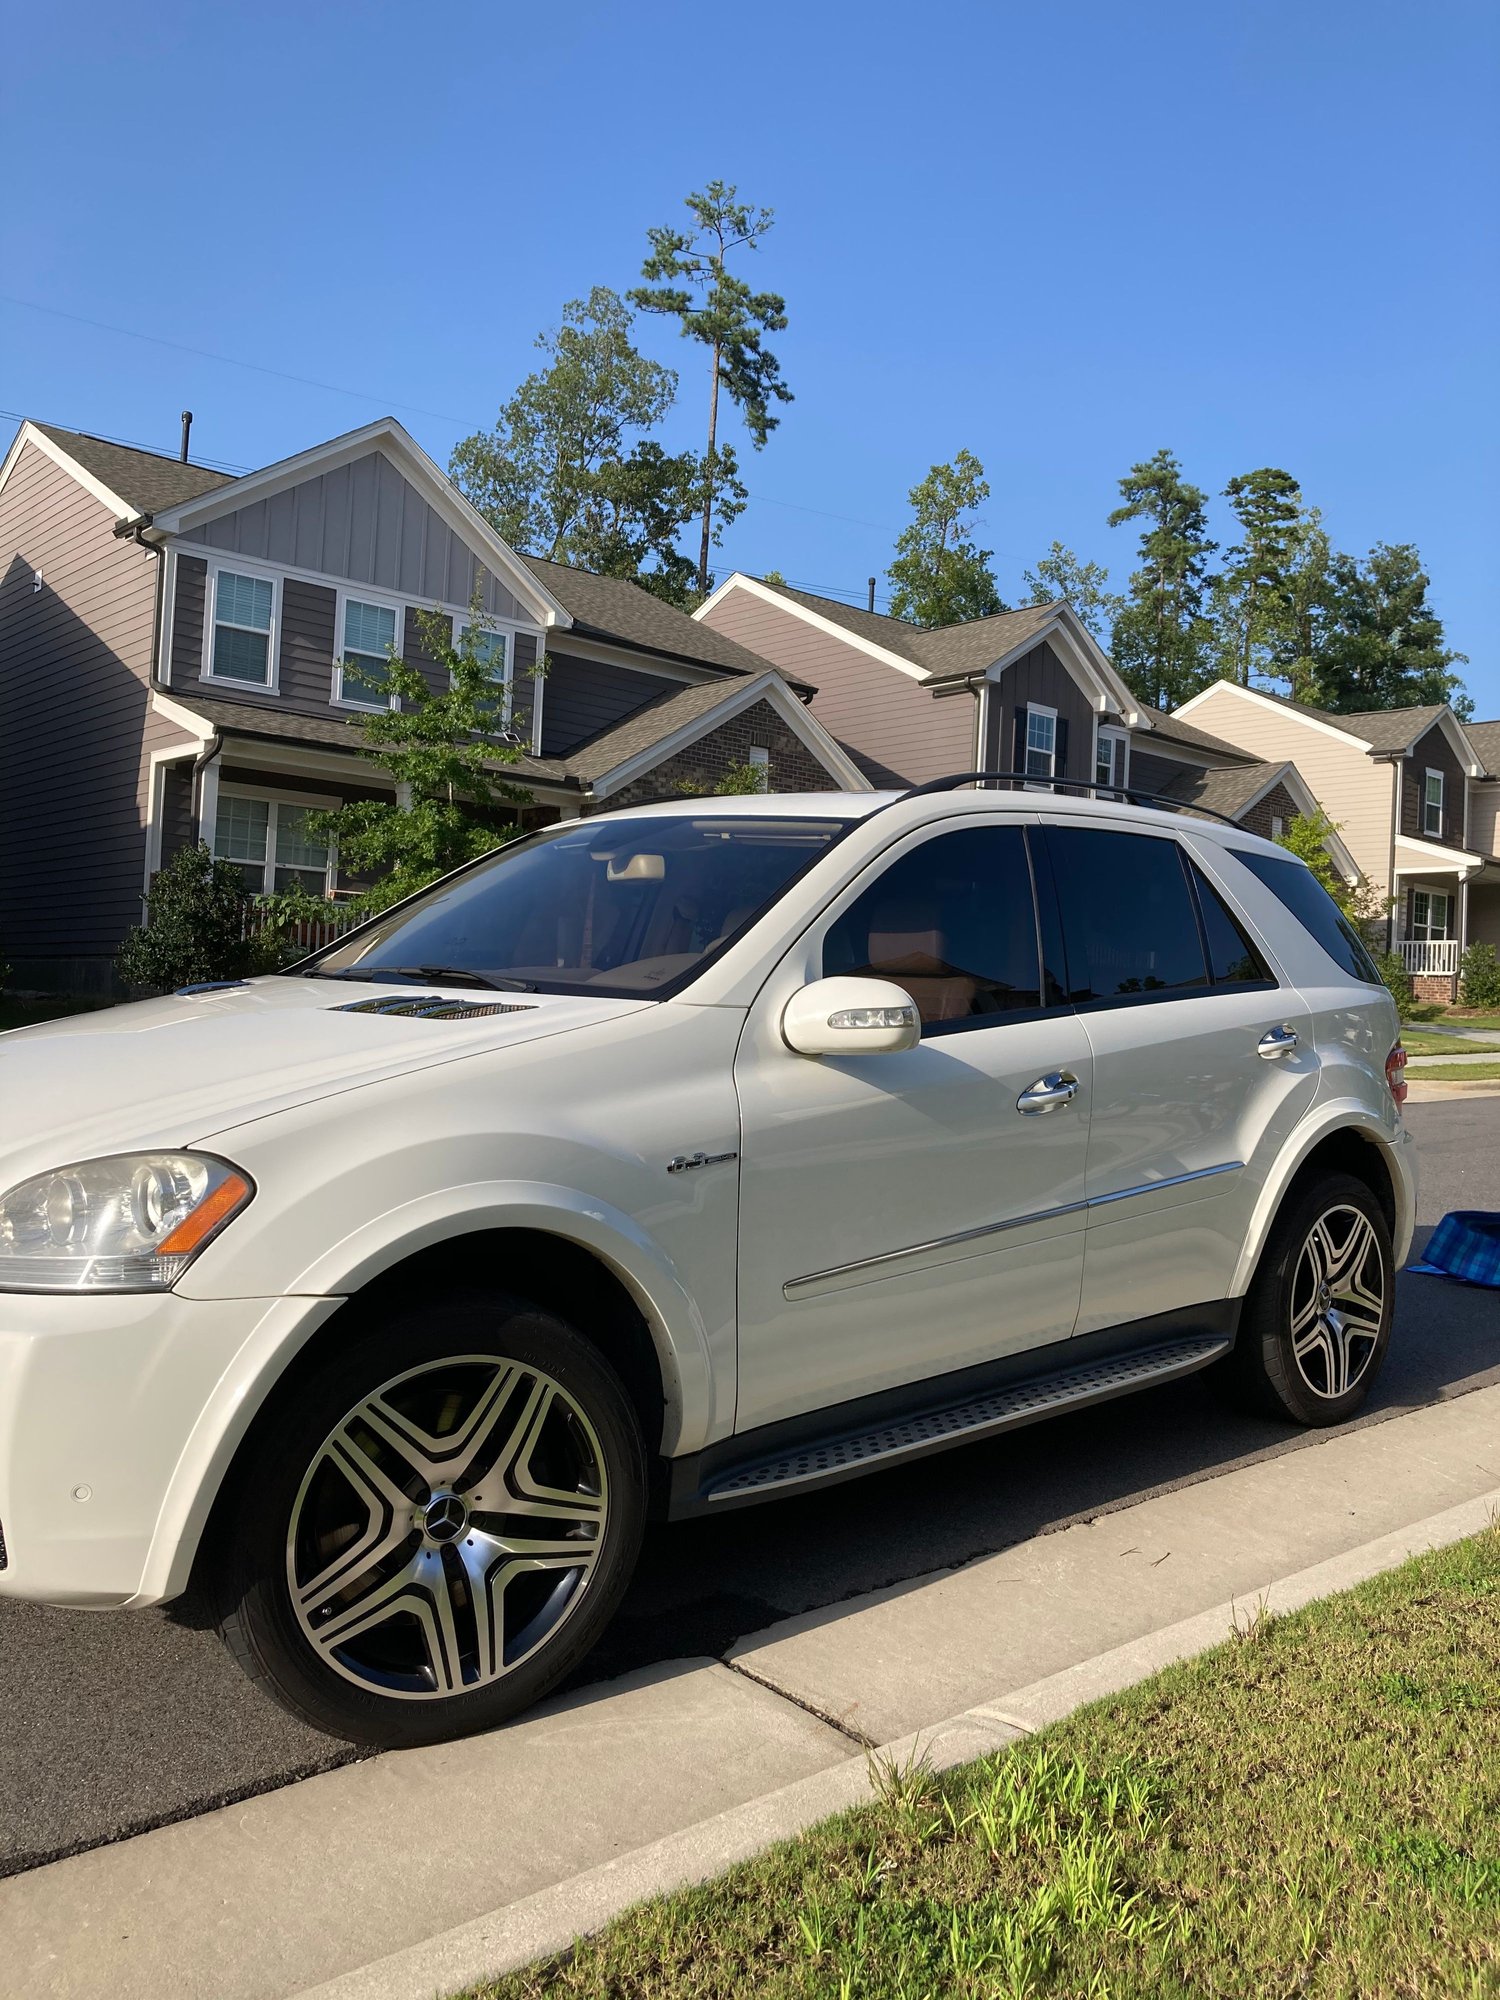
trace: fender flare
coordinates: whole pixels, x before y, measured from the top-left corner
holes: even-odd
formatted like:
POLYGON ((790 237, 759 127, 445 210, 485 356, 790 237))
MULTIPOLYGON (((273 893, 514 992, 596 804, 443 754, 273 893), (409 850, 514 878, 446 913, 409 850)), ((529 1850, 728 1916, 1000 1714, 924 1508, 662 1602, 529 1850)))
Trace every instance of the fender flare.
POLYGON ((161 1504, 139 1588, 130 1606, 157 1604, 183 1592, 214 1502, 242 1442, 291 1361, 350 1296, 423 1249, 473 1233, 504 1227, 540 1231, 592 1252, 620 1280, 642 1311, 658 1358, 664 1398, 663 1453, 697 1450, 710 1440, 714 1389, 708 1331, 670 1259, 631 1217, 594 1196, 547 1183, 496 1181, 438 1189, 365 1222, 320 1253, 281 1298, 272 1300, 214 1389, 180 1454, 161 1504))
POLYGON ((1258 1196, 1229 1290, 1229 1297, 1242 1297, 1249 1288, 1276 1215, 1295 1176, 1316 1146, 1337 1132, 1351 1131, 1376 1145, 1389 1172, 1396 1208, 1393 1236, 1398 1264, 1404 1259, 1414 1221, 1414 1182, 1402 1149, 1410 1144, 1410 1135, 1399 1128, 1394 1132, 1357 1098, 1334 1098, 1317 1106, 1307 1120, 1299 1124, 1268 1172, 1258 1196))

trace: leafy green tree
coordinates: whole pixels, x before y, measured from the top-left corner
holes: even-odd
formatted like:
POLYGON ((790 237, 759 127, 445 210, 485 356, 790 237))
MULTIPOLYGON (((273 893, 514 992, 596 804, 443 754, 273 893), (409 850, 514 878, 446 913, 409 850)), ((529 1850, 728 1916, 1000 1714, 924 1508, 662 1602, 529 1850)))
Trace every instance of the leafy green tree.
POLYGON ((721 388, 739 410, 754 448, 760 450, 779 421, 772 405, 794 399, 781 378, 780 361, 764 344, 764 334, 785 330, 788 323, 782 295, 755 291, 727 265, 737 251, 755 250, 774 225, 774 211, 739 202, 736 187, 717 179, 684 199, 692 220, 687 231, 667 226, 648 230, 650 249, 641 274, 649 283, 630 292, 630 300, 641 309, 677 318, 681 334, 707 347, 711 356, 709 414, 701 486, 701 528, 696 587, 701 595, 709 590, 709 551, 720 527, 742 508, 744 496, 732 447, 719 444, 719 403, 721 388))
POLYGON ((1442 620, 1428 599, 1430 581, 1414 545, 1377 543, 1363 561, 1341 554, 1331 558, 1328 583, 1330 597, 1328 626, 1317 655, 1313 678, 1316 703, 1336 713, 1450 702, 1461 717, 1472 714, 1472 701, 1463 693, 1461 677, 1452 669, 1467 658, 1446 645, 1442 620))
POLYGON ((991 552, 977 547, 975 512, 991 492, 981 462, 968 450, 960 450, 953 462, 935 465, 908 493, 914 517, 896 542, 896 552, 887 574, 893 586, 890 614, 925 627, 943 626, 988 616, 1006 609, 989 565, 991 552))
POLYGON ((1500 1010, 1500 964, 1494 944, 1477 940, 1467 947, 1461 956, 1459 996, 1464 1005, 1479 1010, 1489 1011, 1500 1010))
MULTIPOLYGON (((455 868, 519 835, 513 808, 530 802, 530 794, 499 777, 497 769, 516 762, 525 753, 514 739, 525 727, 524 711, 514 708, 507 728, 502 699, 483 653, 484 617, 476 604, 461 641, 454 642, 453 623, 445 614, 422 614, 418 623, 430 667, 392 655, 381 684, 399 697, 399 707, 362 715, 360 755, 390 774, 396 785, 395 799, 358 800, 307 817, 310 837, 336 846, 342 871, 371 883, 355 900, 355 913, 364 915, 383 909, 455 868)), ((267 899, 272 920, 282 929, 299 918, 329 914, 327 906, 296 893, 267 899)))
MULTIPOLYGON (((679 384, 675 372, 640 354, 632 340, 633 315, 616 293, 601 285, 563 308, 561 326, 536 340, 547 364, 524 380, 502 409, 494 428, 462 439, 450 456, 450 477, 511 546, 535 555, 638 581, 673 603, 688 602, 694 571, 676 545, 681 530, 697 513, 703 483, 703 466, 693 452, 671 454, 647 434, 666 419, 679 384)), ((730 470, 725 519, 744 502, 730 470)))
POLYGON ((156 874, 147 893, 148 922, 127 932, 116 956, 115 970, 127 987, 166 991, 197 982, 242 978, 264 966, 261 941, 247 934, 247 917, 252 899, 243 873, 231 863, 215 860, 206 844, 184 847, 156 874))
POLYGON ((1294 816, 1276 842, 1306 863, 1329 894, 1347 914, 1351 910, 1353 891, 1335 871, 1326 843, 1339 826, 1320 808, 1313 813, 1294 816))
POLYGON ((1023 571, 1023 581, 1030 593, 1028 604, 1039 605, 1062 599, 1067 602, 1096 640, 1107 646, 1110 629, 1125 606, 1125 598, 1108 590, 1108 570, 1101 565, 1083 560, 1055 539, 1033 569, 1023 571))
POLYGON ((1240 530, 1240 539, 1225 551, 1225 568, 1214 580, 1211 600, 1222 676, 1246 687, 1275 677, 1277 663, 1285 651, 1292 610, 1291 576, 1303 520, 1301 491, 1295 477, 1281 469, 1266 467, 1231 478, 1224 490, 1240 530))
POLYGON ((1114 663, 1141 700, 1154 707, 1175 707, 1212 678, 1212 626, 1205 606, 1210 560, 1218 547, 1207 534, 1207 494, 1184 480, 1175 456, 1164 448, 1148 461, 1136 464, 1120 481, 1122 504, 1108 516, 1111 527, 1141 520, 1140 566, 1130 577, 1130 596, 1113 629, 1114 663))

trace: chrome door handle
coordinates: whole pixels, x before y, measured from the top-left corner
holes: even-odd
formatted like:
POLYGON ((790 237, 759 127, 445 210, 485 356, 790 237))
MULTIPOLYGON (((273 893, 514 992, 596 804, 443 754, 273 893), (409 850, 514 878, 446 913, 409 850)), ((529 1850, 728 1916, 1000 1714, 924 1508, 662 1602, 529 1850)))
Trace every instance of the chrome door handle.
POLYGON ((1079 1086, 1077 1078, 1069 1072, 1059 1070, 1047 1074, 1019 1095, 1016 1109, 1023 1115, 1039 1115, 1053 1111, 1070 1103, 1078 1094, 1079 1086))
POLYGON ((1258 1042, 1258 1052, 1262 1059, 1272 1060, 1294 1053, 1299 1044, 1298 1034, 1283 1025, 1270 1029, 1258 1042))

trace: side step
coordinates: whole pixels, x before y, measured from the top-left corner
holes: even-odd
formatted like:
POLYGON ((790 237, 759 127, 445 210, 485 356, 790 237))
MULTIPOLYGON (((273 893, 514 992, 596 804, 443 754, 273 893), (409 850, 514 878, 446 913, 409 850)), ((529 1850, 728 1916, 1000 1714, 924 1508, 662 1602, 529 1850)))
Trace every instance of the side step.
POLYGON ((882 1469, 951 1446, 1009 1430, 1070 1410, 1082 1408, 1199 1371, 1228 1351, 1233 1342, 1217 1334, 1187 1337, 1038 1377, 865 1430, 830 1435, 781 1454, 727 1471, 704 1487, 700 1498, 707 1504, 735 1502, 842 1479, 864 1471, 882 1469))

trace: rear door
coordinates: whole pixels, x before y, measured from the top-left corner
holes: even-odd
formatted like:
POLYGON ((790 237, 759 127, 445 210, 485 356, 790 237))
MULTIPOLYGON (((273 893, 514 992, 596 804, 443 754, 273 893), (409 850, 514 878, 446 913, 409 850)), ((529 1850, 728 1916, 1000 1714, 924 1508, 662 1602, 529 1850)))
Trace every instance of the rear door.
POLYGON ((1062 916, 1068 987, 1092 1048, 1094 1073, 1087 1180, 1088 1218, 1078 1332, 1088 1332, 1226 1296, 1261 1185, 1284 1140, 1318 1091, 1318 1064, 1307 1006, 1285 982, 1229 897, 1209 879, 1187 843, 1169 831, 1072 821, 1046 828, 1046 845, 1062 916))

